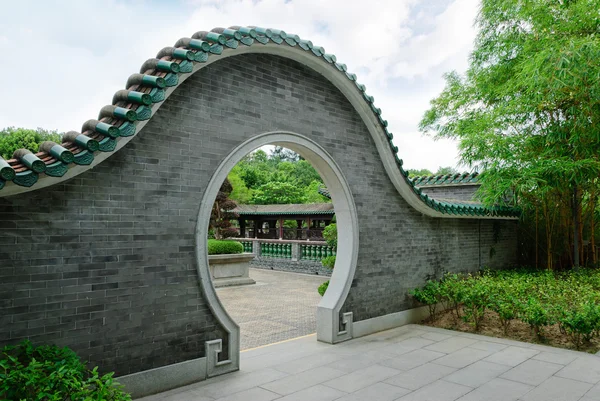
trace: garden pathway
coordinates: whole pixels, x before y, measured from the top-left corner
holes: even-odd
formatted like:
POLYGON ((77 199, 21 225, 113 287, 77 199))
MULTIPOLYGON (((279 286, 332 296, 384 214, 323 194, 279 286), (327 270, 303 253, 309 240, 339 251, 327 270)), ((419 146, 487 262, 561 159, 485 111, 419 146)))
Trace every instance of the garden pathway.
POLYGON ((146 401, 265 401, 269 400, 292 401, 364 400, 377 401, 483 401, 587 401, 600 400, 600 358, 594 355, 531 344, 416 325, 409 325, 335 345, 318 343, 314 335, 247 351, 241 353, 241 371, 142 399, 146 401))
POLYGON ((317 291, 318 286, 329 279, 328 277, 259 269, 250 269, 250 277, 255 280, 257 284, 241 286, 217 288, 217 294, 227 312, 240 327, 241 331, 241 350, 248 349, 298 337, 316 332, 316 310, 321 298, 317 291))

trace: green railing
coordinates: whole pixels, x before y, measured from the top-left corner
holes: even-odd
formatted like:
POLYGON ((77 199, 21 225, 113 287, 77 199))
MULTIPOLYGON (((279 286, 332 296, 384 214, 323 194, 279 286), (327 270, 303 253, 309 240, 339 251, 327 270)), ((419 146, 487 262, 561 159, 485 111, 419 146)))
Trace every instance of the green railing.
POLYGON ((251 241, 239 241, 242 243, 244 252, 248 253, 252 253, 253 251, 253 242, 251 241))
POLYGON ((292 258, 292 244, 279 243, 275 243, 261 242, 260 244, 261 256, 268 257, 290 259, 292 258))
POLYGON ((337 254, 333 248, 326 245, 309 245, 301 244, 301 252, 300 259, 311 260, 320 260, 326 257, 331 256, 337 254))

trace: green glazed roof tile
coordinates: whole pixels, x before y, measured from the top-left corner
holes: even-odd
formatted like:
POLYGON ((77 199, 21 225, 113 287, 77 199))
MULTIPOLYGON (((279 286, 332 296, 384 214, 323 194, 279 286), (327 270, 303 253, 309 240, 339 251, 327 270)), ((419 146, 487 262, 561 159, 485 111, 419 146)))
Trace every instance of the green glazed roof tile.
POLYGON ((47 166, 45 173, 50 176, 57 177, 62 177, 68 170, 68 165, 64 163, 61 161, 57 161, 47 166))
POLYGON ((117 143, 115 139, 107 137, 108 138, 105 138, 99 142, 99 151, 104 152, 109 152, 114 151, 116 147, 116 143, 117 143))
POLYGON ((119 129, 120 136, 125 137, 131 136, 135 134, 136 130, 136 126, 133 123, 127 122, 124 123, 118 127, 119 129))
POLYGON ((199 62, 205 62, 208 60, 209 54, 209 53, 202 51, 198 51, 195 53, 195 57, 194 61, 199 62))
POLYGON ((75 155, 74 162, 75 164, 82 165, 89 165, 93 162, 94 158, 94 156, 93 152, 86 150, 83 151, 75 155))
POLYGON ((14 183, 20 186, 26 187, 30 187, 34 185, 38 180, 38 174, 30 170, 23 172, 18 172, 13 180, 14 183))

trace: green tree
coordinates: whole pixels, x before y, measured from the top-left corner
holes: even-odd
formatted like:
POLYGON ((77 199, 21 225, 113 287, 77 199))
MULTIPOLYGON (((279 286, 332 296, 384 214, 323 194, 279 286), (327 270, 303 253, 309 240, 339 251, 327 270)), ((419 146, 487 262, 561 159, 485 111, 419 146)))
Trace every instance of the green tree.
POLYGON ((240 175, 240 168, 237 164, 228 175, 228 179, 233 189, 229 197, 236 202, 240 204, 248 204, 252 197, 252 190, 248 188, 243 180, 240 175))
POLYGON ((440 166, 434 175, 447 175, 459 173, 457 172, 459 171, 454 168, 449 166, 447 167, 442 167, 440 166))
POLYGON ((292 199, 291 203, 319 203, 331 201, 318 193, 319 186, 323 185, 322 179, 310 163, 300 157, 295 153, 285 148, 277 147, 268 155, 260 149, 244 157, 232 170, 229 177, 234 189, 231 198, 241 203, 267 204, 272 203, 288 203, 285 199, 292 199))
POLYGON ((303 189, 304 194, 303 199, 303 203, 331 203, 331 199, 327 198, 319 193, 318 191, 323 185, 321 181, 317 181, 315 180, 303 189))
POLYGON ((410 178, 420 176, 429 176, 434 174, 429 170, 427 169, 408 169, 407 171, 409 175, 410 178))
POLYGON ((303 203, 304 198, 304 194, 301 188, 291 183, 285 182, 269 182, 256 189, 253 193, 251 203, 254 204, 296 204, 303 203))
POLYGON ((28 149, 34 152, 38 152, 39 144, 45 141, 52 141, 61 144, 61 134, 55 131, 51 131, 40 128, 35 129, 37 130, 22 128, 8 127, 0 131, 0 155, 5 159, 11 159, 15 150, 22 148, 28 149))
MULTIPOLYGON (((463 75, 453 72, 446 74, 446 88, 431 103, 420 124, 421 131, 434 131, 436 138, 458 138, 462 163, 482 170, 480 197, 488 206, 505 202, 520 206, 530 215, 541 210, 548 235, 547 249, 552 250, 552 235, 570 240, 570 256, 572 264, 579 265, 582 250, 581 233, 582 202, 596 197, 596 179, 600 172, 599 154, 600 90, 600 20, 598 0, 483 0, 477 23, 479 31, 467 71, 463 75)), ((552 255, 548 254, 549 268, 552 263, 552 255)))

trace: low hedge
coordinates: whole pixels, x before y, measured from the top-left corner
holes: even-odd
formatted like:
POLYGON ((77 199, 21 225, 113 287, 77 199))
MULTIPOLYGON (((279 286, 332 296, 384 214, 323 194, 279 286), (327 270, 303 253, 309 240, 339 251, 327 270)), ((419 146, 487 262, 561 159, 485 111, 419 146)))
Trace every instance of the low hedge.
POLYGON ((238 254, 243 253, 243 246, 240 242, 229 240, 222 240, 208 239, 208 255, 229 254, 238 254))
POLYGON ((91 370, 86 367, 72 350, 49 345, 34 347, 29 341, 25 341, 16 346, 4 346, 0 360, 0 400, 18 400, 37 401, 74 400, 89 401, 95 400, 118 401, 128 401, 132 399, 113 378, 113 372, 100 376, 97 367, 91 370))
POLYGON ((544 328, 557 324, 561 333, 569 339, 577 349, 594 338, 600 337, 600 270, 583 269, 562 273, 526 270, 488 271, 473 275, 446 274, 441 281, 428 281, 425 286, 412 291, 413 297, 418 301, 429 306, 431 318, 436 319, 436 306, 441 304, 446 310, 451 310, 456 319, 462 319, 478 330, 487 310, 496 313, 505 335, 509 329, 512 321, 519 320, 529 325, 533 333, 539 338, 543 337, 544 328))

